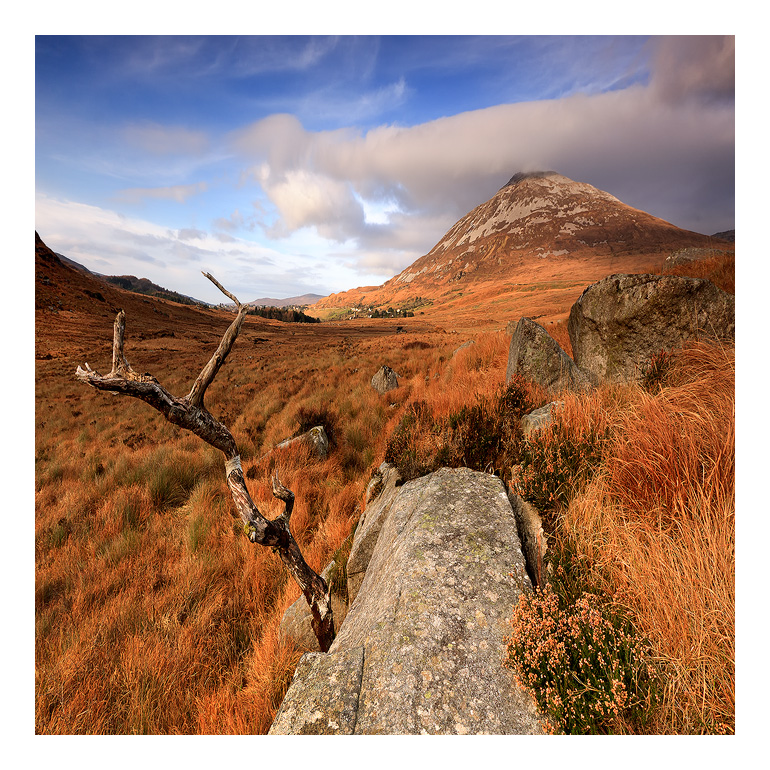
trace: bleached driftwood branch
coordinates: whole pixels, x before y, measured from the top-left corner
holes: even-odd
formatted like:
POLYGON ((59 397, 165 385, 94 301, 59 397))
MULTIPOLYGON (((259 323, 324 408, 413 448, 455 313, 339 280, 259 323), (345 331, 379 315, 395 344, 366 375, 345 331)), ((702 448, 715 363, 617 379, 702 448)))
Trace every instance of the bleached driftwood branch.
POLYGON ((295 496, 273 476, 273 495, 285 503, 284 512, 274 520, 267 520, 258 509, 247 489, 235 440, 227 427, 212 416, 204 406, 206 388, 211 384, 233 346, 243 323, 247 309, 209 274, 204 273, 222 292, 236 303, 238 314, 225 333, 216 351, 200 373, 187 396, 176 398, 151 375, 135 373, 124 355, 125 313, 120 309, 114 324, 112 371, 106 375, 99 374, 86 363, 85 368, 77 367, 77 379, 99 390, 131 396, 143 400, 162 414, 169 422, 192 432, 224 454, 226 479, 234 501, 237 513, 251 542, 274 548, 300 588, 311 610, 313 628, 322 651, 327 651, 334 638, 334 628, 328 584, 308 566, 290 530, 289 523, 295 496))

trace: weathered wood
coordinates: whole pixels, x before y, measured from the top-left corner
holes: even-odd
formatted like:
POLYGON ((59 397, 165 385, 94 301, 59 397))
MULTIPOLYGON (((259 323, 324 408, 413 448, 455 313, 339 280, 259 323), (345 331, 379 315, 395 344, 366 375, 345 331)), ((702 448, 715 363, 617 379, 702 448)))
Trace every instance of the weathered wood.
POLYGON ((238 300, 221 286, 209 273, 202 273, 224 293, 236 303, 238 310, 237 316, 225 333, 218 348, 195 381, 187 398, 192 405, 202 408, 204 395, 207 388, 213 380, 227 357, 237 337, 247 312, 247 306, 242 306, 238 300))
POLYGON ((235 440, 227 427, 208 412, 203 403, 205 392, 226 359, 240 331, 247 309, 209 274, 204 273, 220 290, 234 301, 238 309, 237 316, 225 333, 216 351, 196 380, 189 394, 181 398, 174 397, 151 375, 139 375, 131 367, 124 355, 125 313, 119 310, 114 325, 112 371, 107 375, 101 375, 85 363, 85 368, 77 367, 76 378, 96 389, 141 399, 158 411, 170 422, 191 432, 224 453, 226 480, 235 504, 235 516, 242 521, 245 533, 251 542, 274 548, 300 588, 312 612, 312 625, 322 651, 327 651, 334 638, 334 627, 328 585, 306 562, 291 533, 289 524, 295 496, 273 476, 272 487, 274 496, 284 502, 284 512, 274 520, 266 519, 258 509, 247 489, 235 440))

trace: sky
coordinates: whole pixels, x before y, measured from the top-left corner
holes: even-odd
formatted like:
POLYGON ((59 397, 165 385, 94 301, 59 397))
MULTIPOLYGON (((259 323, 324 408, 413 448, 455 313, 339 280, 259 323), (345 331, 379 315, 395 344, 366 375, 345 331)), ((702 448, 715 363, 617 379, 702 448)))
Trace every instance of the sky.
POLYGON ((225 299, 200 273, 207 270, 242 300, 328 293, 382 283, 427 253, 459 218, 490 198, 517 171, 552 170, 612 193, 622 201, 689 230, 710 234, 735 227, 735 49, 733 36, 180 36, 35 36, 35 228, 49 247, 102 274, 132 274, 211 303, 225 299))

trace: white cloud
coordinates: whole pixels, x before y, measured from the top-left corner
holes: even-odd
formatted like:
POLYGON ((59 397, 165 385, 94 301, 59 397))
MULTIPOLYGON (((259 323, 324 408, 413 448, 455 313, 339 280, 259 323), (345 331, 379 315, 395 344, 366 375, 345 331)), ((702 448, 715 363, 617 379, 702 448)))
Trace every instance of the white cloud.
POLYGON ((278 212, 269 232, 284 235, 311 226, 322 237, 339 242, 352 239, 362 248, 361 267, 367 271, 372 246, 386 249, 392 257, 385 260, 396 272, 429 250, 455 221, 492 195, 518 170, 552 169, 610 192, 625 202, 686 228, 709 233, 732 226, 729 199, 733 194, 730 177, 734 147, 734 112, 732 106, 701 101, 673 104, 662 101, 655 90, 635 85, 625 90, 589 96, 575 95, 564 99, 497 106, 409 127, 383 126, 362 134, 340 131, 311 133, 289 116, 275 116, 245 129, 236 142, 260 163, 251 169, 278 212), (399 211, 374 224, 366 222, 365 209, 381 208, 395 201, 399 211), (715 198, 702 193, 708 175, 723 194, 715 198), (410 244, 395 258, 396 243, 410 244))
POLYGON ((447 117, 411 127, 384 125, 362 133, 349 129, 309 132, 291 115, 272 115, 232 135, 232 147, 252 164, 251 172, 275 207, 277 219, 270 224, 270 233, 286 235, 308 226, 330 241, 355 240, 366 254, 375 243, 394 254, 398 243, 409 242, 403 258, 425 254, 445 232, 434 227, 451 224, 492 195, 518 170, 551 169, 611 192, 625 202, 689 229, 711 232, 732 226, 734 135, 734 105, 728 97, 734 79, 734 39, 694 38, 659 40, 651 86, 634 85, 605 93, 577 94, 558 99, 500 105, 447 117), (367 223, 365 213, 396 203, 399 214, 367 223), (672 99, 687 94, 698 98, 672 99))
POLYGON ((684 99, 701 99, 710 100, 733 99, 735 92, 735 36, 669 36, 659 38, 655 54, 655 67, 652 86, 656 94, 666 102, 675 103, 684 99))
POLYGON ((363 207, 354 195, 350 186, 344 182, 300 169, 287 171, 276 180, 272 174, 262 172, 260 179, 267 195, 283 216, 270 232, 275 236, 285 235, 305 227, 314 227, 322 237, 339 242, 347 240, 359 231, 364 221, 363 207))
POLYGON ((181 228, 176 233, 176 237, 180 240, 184 241, 205 239, 207 232, 194 228, 181 228))
POLYGON ((216 303, 223 298, 200 273, 201 269, 212 272, 220 282, 244 301, 266 296, 285 297, 308 292, 321 293, 345 290, 357 282, 359 274, 340 261, 328 258, 326 243, 306 230, 289 236, 283 251, 255 242, 220 233, 211 234, 194 228, 175 230, 138 218, 125 217, 112 210, 76 202, 58 199, 38 193, 36 197, 36 231, 52 249, 77 261, 96 272, 109 275, 134 274, 193 297, 216 303))
MULTIPOLYGON (((337 291, 390 277, 430 250, 456 220, 490 197, 517 171, 551 169, 611 192, 623 201, 687 228, 709 233, 733 227, 735 130, 733 38, 658 38, 650 81, 602 93, 574 93, 562 98, 500 105, 440 118, 415 126, 381 125, 365 132, 351 127, 309 132, 295 115, 276 113, 234 132, 213 153, 207 136, 195 130, 152 124, 134 125, 121 134, 120 152, 60 153, 68 162, 119 177, 127 187, 116 198, 126 204, 168 200, 188 205, 192 218, 162 228, 103 209, 66 204, 66 217, 49 198, 37 203, 42 222, 55 224, 58 250, 105 273, 119 251, 138 272, 149 265, 188 272, 191 261, 225 265, 233 281, 252 281, 256 296, 301 294, 297 287, 313 291, 337 291), (204 204, 212 206, 215 191, 223 217, 205 213, 215 232, 211 234, 195 226, 204 204), (271 248, 240 238, 246 230, 278 239, 271 248), (242 180, 237 190, 225 198, 222 190, 233 178, 242 180), (209 182, 177 184, 207 173, 209 182), (251 197, 253 208, 245 208, 244 195, 251 197), (198 201, 193 196, 212 190, 198 201)), ((312 89, 314 114, 376 114, 405 99, 410 86, 396 75, 389 85, 346 99, 343 89, 312 89)), ((328 39, 306 42, 296 63, 274 60, 275 51, 235 47, 241 71, 310 66, 340 43, 328 39)), ((174 287, 196 297, 202 291, 174 287)))

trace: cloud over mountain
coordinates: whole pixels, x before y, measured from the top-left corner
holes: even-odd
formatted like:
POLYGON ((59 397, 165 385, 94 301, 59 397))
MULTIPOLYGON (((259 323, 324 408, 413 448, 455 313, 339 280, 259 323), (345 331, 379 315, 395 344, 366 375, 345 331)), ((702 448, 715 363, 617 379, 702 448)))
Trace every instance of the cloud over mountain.
MULTIPOLYGON (((413 126, 383 125, 366 131, 346 130, 309 131, 292 115, 273 115, 240 130, 232 137, 232 145, 251 165, 251 177, 261 185, 275 208, 275 218, 269 225, 271 234, 287 235, 303 227, 314 227, 322 237, 337 241, 354 240, 363 252, 389 242, 407 242, 409 249, 426 252, 434 241, 436 220, 446 227, 494 192, 513 171, 549 167, 617 193, 625 201, 690 230, 711 232, 732 226, 729 200, 733 197, 734 109, 731 97, 734 81, 734 44, 731 38, 664 38, 658 41, 650 83, 594 94, 495 106, 450 116, 413 126), (360 199, 377 203, 390 202, 398 214, 375 228, 367 225, 360 199), (423 230, 426 238, 418 242, 404 235, 408 231, 423 230)), ((395 272, 408 258, 404 252, 393 248, 389 268, 395 272)))
MULTIPOLYGON (((142 260, 167 272, 200 258, 202 246, 234 275, 242 274, 234 252, 276 256, 275 265, 302 265, 293 276, 255 262, 266 285, 248 294, 273 295, 280 284, 287 295, 336 291, 393 276, 428 251, 451 225, 481 202, 489 199, 514 172, 550 168, 618 195, 625 202, 687 229, 708 233, 734 228, 735 121, 734 37, 549 36, 303 37, 39 37, 36 42, 37 228, 61 252, 64 243, 87 244, 93 259, 141 258, 126 226, 104 229, 105 217, 152 235, 177 232, 172 244, 151 236, 142 242, 142 260), (54 214, 53 199, 69 206, 69 218, 54 214), (96 242, 106 232, 114 233, 110 242, 96 242), (302 283, 320 276, 315 286, 302 283)), ((148 277, 163 286, 174 282, 161 272, 148 277)))

